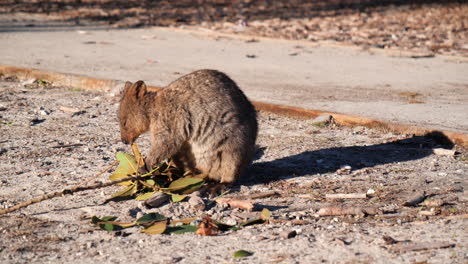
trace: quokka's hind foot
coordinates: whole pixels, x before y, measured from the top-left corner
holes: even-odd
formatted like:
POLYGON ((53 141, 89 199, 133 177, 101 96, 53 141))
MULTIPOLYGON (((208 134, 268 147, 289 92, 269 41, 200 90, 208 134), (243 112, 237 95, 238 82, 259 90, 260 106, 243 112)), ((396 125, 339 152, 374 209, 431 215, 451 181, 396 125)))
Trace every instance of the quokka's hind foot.
POLYGON ((203 195, 208 195, 208 196, 210 199, 221 195, 228 190, 228 184, 223 183, 209 182, 207 182, 209 183, 200 189, 200 193, 203 195))

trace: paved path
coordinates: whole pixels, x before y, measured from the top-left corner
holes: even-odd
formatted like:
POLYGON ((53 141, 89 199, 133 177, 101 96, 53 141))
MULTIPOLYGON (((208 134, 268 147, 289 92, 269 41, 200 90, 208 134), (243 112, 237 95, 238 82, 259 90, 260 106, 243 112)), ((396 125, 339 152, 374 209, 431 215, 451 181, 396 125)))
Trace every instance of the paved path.
POLYGON ((141 79, 152 85, 165 85, 183 74, 202 68, 214 68, 228 73, 252 99, 266 102, 355 115, 404 124, 468 133, 468 63, 440 57, 426 58, 393 57, 345 47, 315 46, 302 42, 269 40, 265 39, 255 42, 238 39, 159 28, 120 30, 110 30, 94 27, 81 28, 67 24, 50 25, 35 21, 35 27, 24 27, 27 23, 12 22, 8 16, 0 16, 0 64, 87 75, 100 78, 136 81, 141 79))

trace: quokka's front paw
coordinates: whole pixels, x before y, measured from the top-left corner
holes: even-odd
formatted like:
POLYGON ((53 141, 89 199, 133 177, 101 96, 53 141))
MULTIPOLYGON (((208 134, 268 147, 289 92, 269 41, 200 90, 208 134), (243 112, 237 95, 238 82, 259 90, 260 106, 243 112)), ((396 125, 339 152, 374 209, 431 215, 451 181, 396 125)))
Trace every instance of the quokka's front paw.
POLYGON ((150 170, 147 169, 146 164, 138 168, 138 174, 141 175, 148 173, 150 170))
POLYGON ((208 184, 203 187, 200 191, 203 194, 207 194, 209 198, 213 198, 218 196, 225 192, 228 188, 227 184, 224 183, 210 182, 208 184))

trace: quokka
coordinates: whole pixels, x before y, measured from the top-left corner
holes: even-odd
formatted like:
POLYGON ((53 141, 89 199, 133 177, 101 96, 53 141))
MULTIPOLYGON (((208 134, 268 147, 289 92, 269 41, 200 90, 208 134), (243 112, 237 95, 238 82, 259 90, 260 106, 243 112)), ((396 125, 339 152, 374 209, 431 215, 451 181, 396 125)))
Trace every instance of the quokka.
POLYGON ((134 83, 127 82, 123 91, 118 112, 122 143, 131 144, 143 133, 149 131, 151 138, 151 148, 146 159, 146 170, 170 157, 177 167, 184 170, 188 169, 197 174, 205 174, 210 179, 226 184, 235 182, 246 170, 253 160, 258 127, 256 111, 251 103, 233 80, 223 73, 215 70, 199 70, 182 77, 156 92, 149 91, 143 81, 138 81, 134 83))

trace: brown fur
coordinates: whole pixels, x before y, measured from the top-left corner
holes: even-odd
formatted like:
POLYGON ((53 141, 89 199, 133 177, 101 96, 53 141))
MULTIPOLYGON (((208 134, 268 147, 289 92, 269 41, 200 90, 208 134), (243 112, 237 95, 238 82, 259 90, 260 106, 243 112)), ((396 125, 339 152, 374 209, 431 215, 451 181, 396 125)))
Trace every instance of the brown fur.
POLYGON ((121 99, 119 110, 119 117, 122 141, 127 144, 132 144, 143 132, 150 131, 151 137, 151 149, 146 160, 148 169, 168 158, 172 158, 176 165, 183 169, 189 169, 197 173, 206 174, 211 179, 224 183, 232 183, 241 175, 252 161, 254 153, 257 130, 257 122, 255 109, 235 83, 226 74, 213 70, 199 70, 184 76, 180 78, 158 92, 149 92, 143 81, 139 81, 134 84, 127 82, 121 99))

